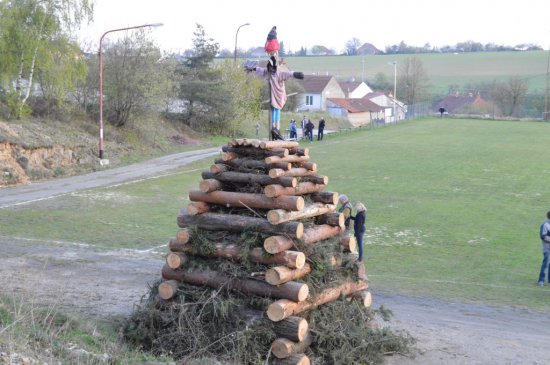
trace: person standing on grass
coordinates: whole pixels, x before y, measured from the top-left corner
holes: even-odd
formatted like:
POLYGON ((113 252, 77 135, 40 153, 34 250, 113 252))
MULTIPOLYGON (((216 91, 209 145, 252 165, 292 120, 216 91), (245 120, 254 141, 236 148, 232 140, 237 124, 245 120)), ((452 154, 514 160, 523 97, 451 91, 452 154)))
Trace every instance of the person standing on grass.
POLYGON ((543 286, 545 277, 546 275, 548 283, 550 283, 550 273, 549 269, 550 261, 550 211, 546 213, 547 218, 540 227, 540 236, 542 243, 542 247, 543 259, 539 275, 538 284, 539 288, 543 286))
POLYGON ((341 206, 340 207, 338 211, 344 215, 345 223, 344 221, 345 229, 349 230, 351 218, 352 210, 352 206, 348 199, 348 198, 345 194, 341 194, 340 196, 339 194, 339 202, 341 206))
POLYGON ((312 120, 308 120, 305 126, 305 133, 309 138, 311 144, 313 140, 313 134, 314 124, 310 121, 312 120))
POLYGON ((361 263, 363 259, 363 237, 366 230, 365 226, 366 212, 366 208, 363 203, 357 202, 355 207, 356 211, 355 217, 350 217, 354 222, 354 235, 357 241, 358 251, 359 251, 358 262, 361 263))
POLYGON ((324 135, 325 121, 322 117, 319 122, 318 131, 318 133, 317 140, 320 141, 322 140, 324 135))

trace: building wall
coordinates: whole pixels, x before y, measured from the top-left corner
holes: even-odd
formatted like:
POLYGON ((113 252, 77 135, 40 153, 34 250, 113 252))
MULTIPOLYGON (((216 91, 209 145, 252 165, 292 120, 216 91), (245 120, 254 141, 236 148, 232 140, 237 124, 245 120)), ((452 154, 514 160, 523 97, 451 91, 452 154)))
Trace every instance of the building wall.
POLYGON ((362 98, 369 93, 373 92, 371 88, 365 83, 364 82, 360 84, 360 86, 351 92, 350 93, 349 98, 362 98))

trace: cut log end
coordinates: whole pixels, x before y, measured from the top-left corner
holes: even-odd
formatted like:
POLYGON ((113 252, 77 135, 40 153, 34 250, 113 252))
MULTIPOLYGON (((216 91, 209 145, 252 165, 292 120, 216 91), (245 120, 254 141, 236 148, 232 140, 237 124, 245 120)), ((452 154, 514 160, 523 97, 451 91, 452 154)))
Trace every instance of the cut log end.
POLYGON ((264 241, 264 248, 268 253, 272 254, 276 254, 294 248, 294 242, 290 239, 284 236, 269 236, 264 241))
POLYGON ((167 300, 171 299, 172 298, 176 295, 178 288, 179 283, 175 280, 167 280, 160 284, 158 288, 159 295, 162 299, 167 300))

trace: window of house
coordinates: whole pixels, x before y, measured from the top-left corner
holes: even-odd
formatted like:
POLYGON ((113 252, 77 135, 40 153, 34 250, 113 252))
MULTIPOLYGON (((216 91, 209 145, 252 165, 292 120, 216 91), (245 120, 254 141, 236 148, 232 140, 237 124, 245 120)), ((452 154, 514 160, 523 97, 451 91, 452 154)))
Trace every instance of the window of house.
POLYGON ((306 95, 306 105, 310 106, 313 105, 313 96, 310 95, 306 95))

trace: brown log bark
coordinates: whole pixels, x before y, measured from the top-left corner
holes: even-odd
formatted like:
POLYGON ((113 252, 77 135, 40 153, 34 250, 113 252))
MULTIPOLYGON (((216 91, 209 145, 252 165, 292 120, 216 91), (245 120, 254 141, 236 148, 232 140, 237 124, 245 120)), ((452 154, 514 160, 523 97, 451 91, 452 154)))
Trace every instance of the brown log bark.
POLYGON ((368 283, 363 281, 358 282, 349 282, 335 288, 330 288, 326 289, 309 300, 299 303, 286 300, 279 300, 269 305, 267 312, 268 318, 275 322, 276 322, 305 311, 313 309, 321 305, 337 300, 341 295, 346 297, 356 292, 366 290, 368 287, 368 283))
MULTIPOLYGON (((305 254, 299 251, 292 251, 288 250, 272 255, 266 255, 262 249, 263 248, 255 248, 247 252, 247 258, 252 262, 267 265, 284 265, 292 269, 300 269, 304 267, 306 259, 305 254)), ((214 257, 228 259, 235 261, 242 261, 245 254, 242 249, 235 245, 228 245, 216 242, 214 250, 206 253, 193 249, 193 245, 189 243, 184 245, 179 246, 177 252, 181 252, 206 257, 214 257)))
POLYGON ((284 157, 289 155, 289 150, 286 148, 275 148, 267 150, 251 147, 247 147, 243 146, 237 147, 222 146, 222 152, 232 153, 236 154, 240 156, 250 157, 254 157, 260 159, 271 156, 284 157))
POLYGON ((188 272, 184 270, 174 270, 165 265, 162 267, 162 277, 167 280, 175 280, 198 286, 207 286, 213 288, 217 288, 226 287, 230 290, 253 295, 290 300, 294 302, 302 302, 307 298, 309 291, 307 284, 294 282, 290 282, 277 286, 272 286, 264 281, 253 279, 237 279, 224 276, 214 271, 196 271, 188 272))
POLYGON ((289 148, 289 153, 294 155, 303 156, 309 156, 309 148, 305 147, 297 147, 293 148, 289 148))
POLYGON ((160 297, 165 300, 168 300, 172 298, 176 295, 178 289, 179 283, 178 281, 174 280, 168 280, 161 283, 158 288, 158 292, 160 297))
POLYGON ((189 192, 189 199, 192 201, 199 201, 216 204, 228 207, 260 208, 263 209, 285 209, 295 211, 302 210, 305 204, 303 198, 299 196, 282 196, 271 198, 263 194, 259 194, 219 191, 215 191, 208 193, 204 193, 199 190, 193 190, 189 192))
POLYGON ((263 186, 274 184, 278 184, 287 187, 297 187, 297 179, 293 177, 288 177, 272 178, 268 175, 255 173, 248 173, 228 171, 229 172, 222 172, 218 174, 212 174, 209 170, 201 173, 203 179, 215 179, 222 182, 227 182, 239 184, 245 184, 250 185, 255 184, 263 186))
POLYGON ((342 232, 342 228, 336 226, 324 225, 319 225, 317 226, 313 226, 309 228, 305 229, 301 239, 305 244, 311 244, 333 237, 338 235, 342 232))
POLYGON ((311 362, 308 356, 304 354, 297 354, 284 359, 275 359, 272 364, 273 365, 311 365, 311 362))
MULTIPOLYGON (((264 188, 264 194, 269 197, 291 196, 304 195, 317 192, 321 192, 325 187, 324 185, 315 184, 310 182, 301 182, 294 188, 290 187, 286 188, 280 185, 269 185, 264 188)), ((328 204, 333 204, 332 202, 328 204)))
POLYGON ((210 170, 211 173, 216 174, 222 172, 228 171, 229 169, 228 165, 223 164, 219 163, 214 163, 216 164, 211 165, 210 170))
MULTIPOLYGON (((333 226, 338 226, 342 228, 344 228, 345 218, 344 219, 344 214, 339 212, 330 212, 323 215, 318 216, 316 219, 315 223, 318 224, 327 224, 333 226)), ((321 203, 316 203, 319 204, 321 203)))
POLYGON ((207 203, 203 202, 192 202, 188 205, 187 210, 188 214, 192 215, 196 215, 208 212, 210 210, 210 206, 207 203))
POLYGON ((364 291, 358 292, 351 295, 350 297, 355 300, 359 302, 362 306, 366 308, 370 308, 372 304, 372 296, 370 292, 366 290, 364 291))
MULTIPOLYGON (((230 161, 225 161, 222 159, 217 159, 213 162, 217 165, 223 165, 228 166, 234 169, 260 170, 267 171, 270 167, 270 165, 266 163, 262 160, 255 160, 238 158, 230 161)), ((212 166, 209 172, 216 173, 216 171, 212 171, 212 166)), ((217 171, 220 172, 225 172, 223 171, 217 171)))
POLYGON ((260 144, 260 148, 264 149, 283 148, 292 148, 299 147, 299 143, 294 141, 285 141, 277 140, 275 141, 261 141, 260 144))
POLYGON ((265 158, 264 161, 269 164, 284 162, 296 163, 300 163, 309 161, 309 156, 308 156, 289 155, 285 157, 271 156, 265 158))
MULTIPOLYGON (((169 249, 174 252, 181 251, 181 248, 185 246, 188 243, 189 239, 189 235, 186 239, 182 240, 178 240, 177 237, 175 238, 170 239, 169 244, 169 249)), ((179 233, 178 236, 180 236, 179 233)), ((186 237, 181 237, 184 238, 186 237)))
POLYGON ((311 171, 317 171, 317 164, 313 162, 306 161, 302 161, 295 164, 299 167, 305 168, 311 171))
POLYGON ((313 204, 305 207, 301 210, 297 211, 289 211, 282 209, 276 209, 268 211, 267 218, 270 223, 275 225, 290 221, 293 221, 322 215, 334 211, 336 207, 335 205, 318 203, 313 204))
POLYGON ((178 269, 182 267, 187 263, 189 259, 187 255, 185 253, 181 252, 171 252, 167 254, 166 259, 166 264, 172 269, 178 269))
POLYGON ((270 236, 265 239, 263 247, 267 252, 271 254, 275 254, 291 249, 295 247, 295 243, 290 238, 283 236, 270 236))
POLYGON ((274 356, 280 359, 285 358, 305 352, 313 342, 313 337, 310 331, 308 331, 305 337, 302 341, 296 342, 290 340, 286 338, 279 338, 275 340, 272 344, 272 352, 274 356))
POLYGON ((257 232, 261 232, 274 235, 287 235, 291 237, 299 239, 302 237, 304 228, 302 222, 289 222, 278 225, 273 225, 263 218, 250 217, 239 215, 233 215, 213 213, 205 213, 194 216, 189 215, 185 210, 181 210, 177 218, 177 223, 180 228, 185 228, 191 226, 196 226, 208 230, 226 230, 234 232, 241 232, 245 230, 251 230, 257 232))
POLYGON ((338 205, 338 193, 336 192, 319 192, 317 193, 312 193, 310 197, 312 201, 321 203, 338 205))
POLYGON ((282 169, 271 169, 268 174, 270 177, 275 178, 286 176, 289 177, 299 177, 310 176, 316 174, 316 172, 311 171, 304 168, 303 168, 297 167, 299 168, 290 168, 292 169, 286 171, 282 169))
POLYGON ((227 152, 222 154, 222 160, 225 161, 230 161, 235 159, 238 158, 238 155, 234 153, 227 152))
POLYGON ((221 190, 223 186, 222 182, 218 180, 213 178, 203 180, 199 183, 199 187, 202 192, 207 193, 214 191, 221 190))
POLYGON ((190 238, 190 234, 188 230, 184 228, 183 229, 179 229, 176 235, 176 240, 182 243, 186 243, 188 242, 190 238))
POLYGON ((273 322, 274 332, 280 337, 288 338, 290 340, 297 342, 303 341, 308 333, 309 326, 307 320, 301 317, 292 316, 290 317, 278 322, 273 322))
POLYGON ((356 237, 347 233, 343 233, 341 236, 340 241, 341 245, 345 247, 345 252, 349 252, 353 253, 357 252, 357 242, 356 237))
POLYGON ((301 177, 301 181, 304 182, 311 182, 317 184, 321 184, 326 185, 329 183, 329 179, 328 176, 316 175, 312 175, 314 174, 306 176, 301 177))
POLYGON ((311 266, 307 263, 300 269, 291 269, 285 266, 279 266, 273 267, 267 270, 265 274, 265 279, 269 284, 274 285, 279 285, 291 281, 302 278, 308 275, 311 271, 311 266))

